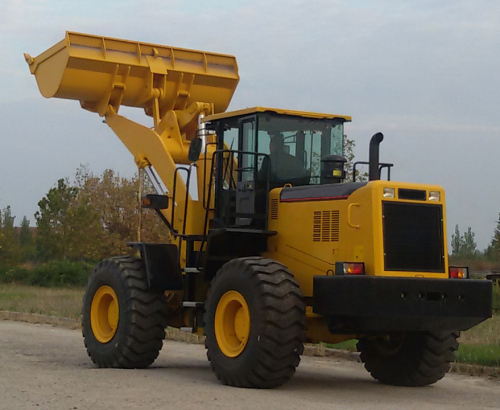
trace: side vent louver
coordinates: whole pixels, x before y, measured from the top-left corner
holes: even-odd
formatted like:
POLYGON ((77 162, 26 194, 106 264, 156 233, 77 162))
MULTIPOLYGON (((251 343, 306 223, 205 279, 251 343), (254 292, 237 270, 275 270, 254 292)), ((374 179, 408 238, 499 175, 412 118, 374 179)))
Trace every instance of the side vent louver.
POLYGON ((271 219, 273 220, 277 220, 278 218, 278 199, 271 199, 270 214, 271 219))
POLYGON ((339 242, 339 211, 314 211, 313 220, 313 241, 318 242, 339 242))

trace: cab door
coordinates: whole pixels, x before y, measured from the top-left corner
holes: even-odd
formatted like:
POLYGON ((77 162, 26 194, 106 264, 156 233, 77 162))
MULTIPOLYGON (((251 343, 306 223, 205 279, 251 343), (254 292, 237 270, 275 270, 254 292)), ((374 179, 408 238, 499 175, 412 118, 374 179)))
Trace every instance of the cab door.
POLYGON ((256 215, 256 186, 258 157, 257 150, 257 136, 256 117, 252 116, 240 119, 239 124, 238 173, 238 180, 236 186, 236 225, 241 226, 250 226, 254 220, 256 215))

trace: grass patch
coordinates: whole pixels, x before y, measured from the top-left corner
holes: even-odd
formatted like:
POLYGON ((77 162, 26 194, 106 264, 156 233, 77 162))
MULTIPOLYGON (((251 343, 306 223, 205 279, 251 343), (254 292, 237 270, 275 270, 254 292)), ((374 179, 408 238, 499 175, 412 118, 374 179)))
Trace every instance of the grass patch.
POLYGON ((466 331, 461 333, 459 349, 456 354, 456 360, 461 363, 476 364, 485 366, 500 367, 500 314, 495 314, 493 317, 466 331))
POLYGON ((335 344, 325 344, 325 347, 330 348, 346 350, 355 352, 356 351, 357 351, 356 345, 358 341, 356 340, 358 339, 352 339, 346 341, 335 344))
POLYGON ((51 316, 66 317, 75 319, 79 319, 81 315, 81 307, 84 291, 84 287, 66 288, 47 288, 10 284, 0 284, 0 310, 17 312, 42 314, 51 316))
POLYGON ((491 344, 487 345, 474 345, 460 344, 458 351, 456 353, 456 361, 461 363, 465 363, 485 366, 496 367, 500 367, 500 346, 491 344))
POLYGON ((500 346, 500 314, 494 314, 493 317, 468 330, 461 333, 460 340, 461 344, 474 345, 495 345, 500 346))

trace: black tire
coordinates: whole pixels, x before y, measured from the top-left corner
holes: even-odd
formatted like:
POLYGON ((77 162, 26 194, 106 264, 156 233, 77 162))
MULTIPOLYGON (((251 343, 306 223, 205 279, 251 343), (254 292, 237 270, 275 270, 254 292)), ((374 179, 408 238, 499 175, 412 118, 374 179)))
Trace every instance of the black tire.
MULTIPOLYGON (((275 261, 259 257, 247 257, 233 260, 225 264, 219 271, 213 281, 208 293, 204 316, 207 354, 212 369, 222 383, 231 386, 257 388, 272 388, 282 385, 291 378, 300 361, 305 337, 305 308, 301 291, 291 272, 283 265, 275 261), (216 332, 216 312, 223 310, 220 306, 228 295, 241 295, 248 308, 249 318, 249 326, 245 343, 236 346, 233 355, 228 355, 223 332, 216 332)), ((221 323, 226 323, 219 320, 219 330, 221 323)))
POLYGON ((458 347, 459 332, 448 333, 444 332, 410 332, 406 333, 395 333, 386 337, 363 338, 359 340, 357 347, 361 354, 361 359, 369 373, 381 383, 399 386, 423 386, 432 384, 443 378, 450 368, 450 364, 455 358, 454 353, 458 347))
POLYGON ((108 368, 145 368, 152 364, 161 350, 165 334, 167 307, 164 292, 148 289, 146 274, 142 261, 137 258, 125 256, 111 258, 100 262, 89 277, 83 301, 82 316, 82 329, 85 345, 88 353, 93 362, 99 367, 108 368))

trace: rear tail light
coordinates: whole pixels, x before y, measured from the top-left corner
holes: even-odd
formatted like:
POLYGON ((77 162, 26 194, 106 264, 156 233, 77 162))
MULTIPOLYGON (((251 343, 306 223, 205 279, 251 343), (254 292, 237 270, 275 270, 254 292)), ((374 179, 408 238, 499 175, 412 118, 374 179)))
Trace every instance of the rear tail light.
POLYGON ((341 262, 337 262, 335 265, 335 271, 336 275, 363 275, 365 274, 365 270, 364 263, 359 263, 341 262))
POLYGON ((449 270, 449 277, 452 278, 464 279, 469 278, 468 268, 466 267, 450 267, 449 270))

